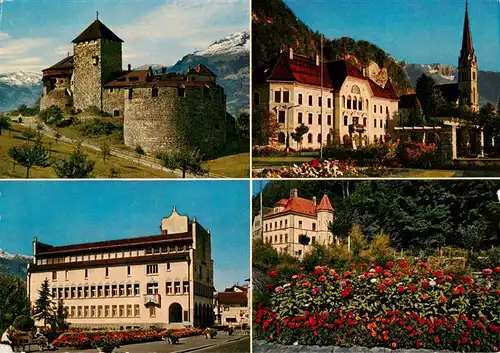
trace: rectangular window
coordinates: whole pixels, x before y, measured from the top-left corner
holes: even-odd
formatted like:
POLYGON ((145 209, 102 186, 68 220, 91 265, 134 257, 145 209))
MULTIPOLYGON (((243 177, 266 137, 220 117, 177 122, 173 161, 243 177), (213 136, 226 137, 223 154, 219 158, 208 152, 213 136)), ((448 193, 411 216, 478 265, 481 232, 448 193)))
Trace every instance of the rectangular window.
POLYGON ((302 228, 302 221, 298 221, 298 228, 302 228))
POLYGON ((96 308, 95 306, 91 306, 91 317, 96 317, 96 308))
POLYGON ((127 317, 132 317, 132 305, 127 305, 127 317))
POLYGON ((330 127, 332 124, 332 119, 331 115, 328 115, 327 118, 327 123, 330 127))
POLYGON ((120 305, 119 308, 119 317, 124 317, 125 315, 125 309, 124 305, 120 305))
POLYGON ((99 317, 103 317, 103 306, 98 306, 97 316, 99 317))
POLYGON ((84 296, 85 298, 89 298, 89 292, 90 294, 89 288, 90 287, 86 286, 84 288, 84 296))
POLYGON ((374 106, 374 113, 378 112, 377 111, 377 108, 375 104, 374 106))
POLYGON ((189 282, 187 281, 183 281, 183 293, 189 293, 189 282))
POLYGON ((173 294, 173 289, 172 282, 166 282, 166 294, 173 294))
POLYGON ((149 313, 151 318, 155 318, 156 316, 156 308, 155 306, 151 306, 149 309, 149 313))
POLYGON ((97 296, 99 297, 103 297, 103 286, 98 286, 97 289, 97 296))
POLYGON ((134 295, 136 296, 140 296, 140 285, 138 284, 134 284, 134 295))
POLYGON ((298 115, 298 123, 300 126, 303 122, 303 116, 302 112, 299 112, 298 115))
POLYGON ((89 308, 90 307, 86 306, 84 308, 84 317, 89 317, 89 308))
POLYGON ((88 269, 85 269, 85 279, 88 279, 88 269))
POLYGON ((181 282, 177 281, 174 283, 175 287, 175 294, 180 294, 181 292, 181 282))
POLYGON ((117 307, 118 306, 114 305, 112 307, 112 317, 117 317, 118 313, 117 307))
POLYGON ((363 126, 366 126, 367 124, 367 118, 363 118, 363 126))
POLYGON ((57 271, 53 271, 52 274, 52 280, 55 280, 53 281, 57 280, 57 271))
POLYGON ((183 313, 184 317, 184 321, 189 321, 189 317, 187 309, 186 311, 185 309, 183 313))
POLYGON ((83 307, 79 306, 77 308, 77 315, 78 317, 82 317, 83 316, 82 313, 82 308, 83 307))
POLYGON ((315 231, 316 229, 316 223, 312 223, 312 230, 315 231))
POLYGON ((158 274, 158 264, 155 264, 151 265, 147 265, 146 269, 146 273, 149 275, 154 274, 158 274))
POLYGON ((378 127, 377 126, 377 121, 378 120, 374 119, 374 128, 378 127))
POLYGON ((140 317, 140 305, 136 305, 138 304, 134 305, 134 317, 140 317))
POLYGON ((303 104, 303 99, 302 94, 299 94, 298 97, 298 104, 301 105, 303 104))
POLYGON ((286 123, 285 122, 285 111, 279 111, 278 114, 278 122, 282 124, 286 123))
POLYGON ((348 126, 348 116, 344 116, 344 126, 348 126))
POLYGON ((121 296, 125 296, 125 285, 121 284, 119 286, 119 295, 121 296))
POLYGON ((133 90, 131 87, 128 91, 128 98, 129 100, 133 99, 133 90))
POLYGON ((94 298, 97 296, 96 286, 95 288, 95 286, 91 286, 91 297, 94 298))
POLYGON ((277 103, 281 103, 281 91, 275 91, 275 102, 277 103))
POLYGON ((159 290, 159 286, 158 283, 148 283, 147 286, 147 294, 150 295, 158 294, 159 290))
POLYGON ((283 102, 285 103, 289 103, 290 99, 290 95, 289 91, 283 91, 283 102))
POLYGON ((75 306, 72 306, 71 308, 70 315, 71 317, 75 317, 76 313, 75 306))
POLYGON ((131 276, 131 266, 127 266, 127 276, 131 276))
POLYGON ((65 273, 65 280, 68 281, 68 272, 70 272, 66 270, 65 273))
POLYGON ((111 288, 111 292, 113 297, 119 296, 118 295, 118 289, 117 285, 112 285, 111 288))
POLYGON ((167 271, 170 271, 171 269, 171 264, 170 263, 166 263, 166 267, 167 271))
POLYGON ((312 95, 308 95, 310 96, 308 97, 309 99, 309 103, 308 101, 310 107, 311 106, 313 105, 313 99, 312 95))
POLYGON ((332 102, 331 98, 328 98, 327 103, 327 107, 330 108, 331 108, 331 104, 332 102))
POLYGON ((107 266, 105 269, 105 277, 108 278, 109 276, 109 269, 107 266))
POLYGON ((111 295, 110 287, 111 286, 107 285, 105 287, 105 295, 106 297, 110 297, 111 295))
POLYGON ((311 125, 313 124, 313 117, 312 113, 309 113, 308 116, 308 124, 311 125))
POLYGON ((322 123, 322 118, 321 114, 318 114, 318 125, 321 125, 322 123))

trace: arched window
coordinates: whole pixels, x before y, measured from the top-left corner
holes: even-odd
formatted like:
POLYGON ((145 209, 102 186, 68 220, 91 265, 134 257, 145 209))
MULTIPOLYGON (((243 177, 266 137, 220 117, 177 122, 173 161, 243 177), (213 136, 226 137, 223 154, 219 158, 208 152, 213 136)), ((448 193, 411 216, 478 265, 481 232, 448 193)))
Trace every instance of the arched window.
POLYGON ((313 140, 313 136, 310 132, 308 135, 308 143, 311 144, 313 140))
POLYGON ((356 85, 354 85, 351 90, 351 93, 355 94, 359 94, 357 95, 361 94, 360 88, 356 85))
POLYGON ((255 92, 254 95, 254 105, 260 105, 260 94, 259 92, 255 92))
POLYGON ((284 132, 280 132, 278 135, 278 141, 280 144, 284 144, 285 142, 285 136, 284 132))
POLYGON ((361 110, 359 111, 363 110, 363 101, 360 97, 360 99, 358 103, 358 110, 361 110))
POLYGON ((342 108, 345 108, 346 106, 346 100, 345 96, 342 96, 342 108))
POLYGON ((321 144, 322 142, 322 134, 318 134, 317 141, 317 142, 321 144))
POLYGON ((353 105, 352 109, 355 110, 357 109, 357 99, 354 95, 353 100, 353 105))
POLYGON ((347 101, 347 109, 351 109, 351 96, 348 96, 347 101))

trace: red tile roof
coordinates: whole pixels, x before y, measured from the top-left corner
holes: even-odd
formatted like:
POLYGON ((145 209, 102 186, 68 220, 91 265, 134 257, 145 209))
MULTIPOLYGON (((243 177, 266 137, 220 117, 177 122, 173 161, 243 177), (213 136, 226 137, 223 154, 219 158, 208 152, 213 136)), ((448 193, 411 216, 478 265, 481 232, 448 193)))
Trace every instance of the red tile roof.
POLYGON ((217 296, 218 296, 218 299, 219 305, 248 305, 248 297, 247 293, 243 292, 219 292, 217 296))
POLYGON ((288 52, 281 52, 277 58, 272 60, 256 70, 253 75, 257 83, 262 83, 266 81, 281 81, 294 82, 317 86, 321 86, 321 64, 323 67, 323 87, 332 89, 339 91, 347 77, 362 79, 368 82, 373 92, 374 96, 382 98, 398 100, 398 97, 390 81, 388 81, 385 87, 378 86, 374 81, 367 77, 356 67, 346 60, 338 60, 316 65, 316 60, 300 55, 294 55, 292 60, 288 52))
POLYGON ((285 213, 296 213, 308 216, 316 216, 318 210, 327 210, 333 212, 333 208, 329 200, 327 195, 325 194, 322 199, 319 205, 315 205, 313 201, 304 198, 298 197, 291 197, 288 199, 282 199, 276 204, 285 207, 281 211, 276 213, 272 210, 264 216, 264 218, 271 217, 275 215, 281 215, 285 213))
POLYGON ((206 75, 216 77, 216 74, 209 69, 205 65, 201 64, 199 64, 192 69, 189 71, 193 71, 201 75, 206 75))
POLYGON ((334 212, 334 210, 326 194, 322 197, 322 198, 320 203, 317 208, 318 211, 322 210, 325 211, 329 211, 334 212))

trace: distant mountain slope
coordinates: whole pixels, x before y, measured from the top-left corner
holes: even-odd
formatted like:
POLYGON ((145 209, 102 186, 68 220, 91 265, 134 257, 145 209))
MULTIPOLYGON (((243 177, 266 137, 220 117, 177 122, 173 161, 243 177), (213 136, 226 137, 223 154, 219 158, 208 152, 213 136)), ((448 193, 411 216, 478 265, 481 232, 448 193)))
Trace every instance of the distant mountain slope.
POLYGON ((167 70, 170 72, 186 72, 190 66, 194 66, 201 63, 210 68, 218 77, 219 84, 225 88, 227 95, 227 109, 230 114, 237 117, 241 111, 249 111, 249 86, 250 82, 249 69, 250 62, 249 53, 249 32, 240 32, 232 34, 225 38, 218 40, 205 49, 199 51, 185 56, 174 65, 167 70))
POLYGON ((27 268, 27 264, 32 262, 33 258, 31 256, 12 254, 8 253, 1 249, 0 250, 0 272, 4 272, 20 278, 26 279, 27 268))
MULTIPOLYGON (((262 66, 278 54, 281 49, 291 46, 297 54, 304 54, 312 57, 320 53, 321 33, 315 32, 302 22, 282 0, 253 0, 252 7, 252 55, 254 68, 262 66)), ((346 37, 332 40, 325 38, 324 43, 324 54, 325 60, 332 60, 345 58, 357 65, 366 67, 373 63, 377 64, 381 69, 385 69, 398 94, 402 94, 411 90, 411 85, 405 72, 398 62, 383 50, 375 45, 366 41, 356 41, 350 38, 346 37)))
MULTIPOLYGON (((458 81, 457 72, 457 68, 449 65, 435 64, 428 65, 418 64, 410 64, 406 66, 406 71, 410 79, 412 86, 416 87, 417 79, 424 73, 430 76, 435 80, 437 84, 444 84, 458 81)), ((478 87, 480 98, 480 104, 483 105, 487 103, 497 104, 500 94, 500 72, 482 71, 478 71, 478 87)))
POLYGON ((3 112, 12 110, 23 104, 30 106, 37 104, 42 91, 41 73, 27 72, 20 71, 6 74, 0 74, 0 112, 3 112))

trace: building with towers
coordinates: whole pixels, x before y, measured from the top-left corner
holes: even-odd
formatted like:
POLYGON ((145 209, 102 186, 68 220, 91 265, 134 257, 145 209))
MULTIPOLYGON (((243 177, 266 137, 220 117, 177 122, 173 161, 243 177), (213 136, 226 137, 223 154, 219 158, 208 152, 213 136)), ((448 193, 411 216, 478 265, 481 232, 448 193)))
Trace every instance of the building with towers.
POLYGON ((332 234, 329 230, 329 226, 334 217, 334 209, 327 195, 323 195, 319 204, 315 196, 311 199, 306 199, 298 196, 298 189, 292 189, 289 198, 278 201, 263 217, 261 228, 262 240, 266 243, 271 245, 278 253, 285 253, 300 258, 311 249, 311 246, 315 244, 327 245, 332 244, 334 240, 332 234))
POLYGON ((214 323, 213 285, 214 265, 211 255, 211 233, 193 218, 179 214, 174 206, 170 215, 161 220, 161 234, 152 236, 59 246, 53 246, 42 242, 35 238, 33 242, 33 263, 28 265, 27 278, 28 294, 32 306, 38 298, 40 286, 48 279, 53 300, 65 308, 69 315, 67 320, 73 328, 125 329, 158 327, 171 328, 194 327, 206 327, 214 323))
POLYGON ((50 67, 43 70, 43 88, 40 100, 40 109, 44 110, 55 105, 68 112, 76 114, 87 109, 92 108, 108 113, 124 120, 124 140, 126 145, 133 148, 140 146, 144 151, 153 153, 175 148, 184 149, 199 149, 203 154, 210 155, 222 150, 226 142, 227 117, 226 112, 226 94, 223 88, 217 84, 217 78, 214 72, 202 64, 191 67, 187 73, 171 73, 164 67, 159 73, 150 68, 142 70, 132 70, 130 63, 127 70, 123 70, 122 53, 123 40, 97 18, 79 35, 73 41, 73 53, 50 67))

